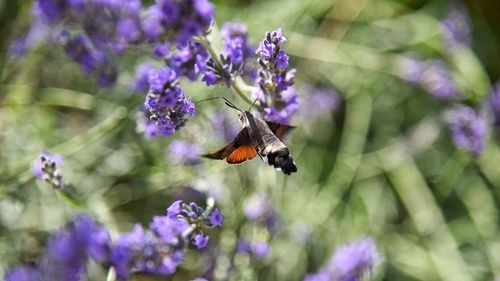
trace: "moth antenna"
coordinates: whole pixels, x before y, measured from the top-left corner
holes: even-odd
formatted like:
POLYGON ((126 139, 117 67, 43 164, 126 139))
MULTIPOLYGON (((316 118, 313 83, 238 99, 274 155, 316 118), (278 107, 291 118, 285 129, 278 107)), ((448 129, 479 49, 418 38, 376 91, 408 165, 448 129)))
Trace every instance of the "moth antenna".
POLYGON ((225 104, 230 107, 239 111, 243 111, 237 107, 226 98, 225 97, 221 97, 225 100, 225 104))
POLYGON ((210 97, 212 98, 208 98, 197 101, 192 102, 195 103, 195 104, 203 102, 212 100, 216 99, 220 99, 222 97, 210 97))
POLYGON ((256 97, 249 108, 248 111, 250 111, 255 104, 258 98, 256 97))

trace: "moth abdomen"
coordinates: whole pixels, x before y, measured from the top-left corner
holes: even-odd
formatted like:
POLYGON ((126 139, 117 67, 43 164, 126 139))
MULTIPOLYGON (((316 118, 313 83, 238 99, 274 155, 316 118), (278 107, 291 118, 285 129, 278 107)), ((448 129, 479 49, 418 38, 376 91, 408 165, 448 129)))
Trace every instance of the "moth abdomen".
POLYGON ((297 171, 297 168, 290 154, 288 149, 285 147, 278 150, 273 151, 269 152, 267 156, 267 160, 268 164, 273 166, 278 169, 279 169, 284 173, 288 175, 292 173, 297 171))

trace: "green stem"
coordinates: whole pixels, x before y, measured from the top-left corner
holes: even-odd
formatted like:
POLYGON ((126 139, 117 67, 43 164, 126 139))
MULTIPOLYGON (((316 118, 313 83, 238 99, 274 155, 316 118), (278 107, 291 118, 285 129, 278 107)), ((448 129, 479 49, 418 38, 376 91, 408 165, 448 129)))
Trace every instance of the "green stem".
MULTIPOLYGON (((213 60, 214 60, 218 67, 222 68, 222 62, 219 57, 217 53, 213 48, 209 40, 205 37, 198 37, 193 40, 203 45, 209 53, 213 60)), ((233 89, 237 94, 240 97, 247 103, 251 106, 253 104, 253 100, 242 90, 239 84, 242 83, 241 80, 240 82, 236 82, 231 85, 233 89)))

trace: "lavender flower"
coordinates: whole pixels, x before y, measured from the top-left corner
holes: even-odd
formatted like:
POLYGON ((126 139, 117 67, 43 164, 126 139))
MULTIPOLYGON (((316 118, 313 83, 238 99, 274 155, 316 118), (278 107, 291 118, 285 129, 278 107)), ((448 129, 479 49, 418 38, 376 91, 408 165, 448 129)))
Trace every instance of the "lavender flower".
POLYGON ((102 262, 106 261, 107 256, 109 249, 110 238, 107 230, 101 227, 90 217, 86 215, 80 215, 74 219, 72 223, 68 224, 65 229, 52 236, 49 241, 46 256, 42 263, 45 278, 48 280, 72 280, 79 281, 86 272, 86 264, 89 258, 102 262))
MULTIPOLYGON (((178 239, 173 239, 169 241, 165 241, 162 236, 158 236, 155 232, 149 231, 144 231, 140 225, 136 225, 132 232, 123 234, 118 238, 111 252, 110 257, 111 263, 115 269, 119 279, 127 279, 131 272, 142 272, 161 275, 169 275, 175 273, 177 266, 183 261, 183 256, 181 251, 182 247, 182 241, 178 239)), ((171 225, 160 225, 163 227, 168 227, 171 225)), ((180 231, 175 237, 180 236, 180 231)), ((154 226, 154 222, 151 224, 154 226)))
POLYGON ((118 75, 117 67, 109 58, 108 54, 95 48, 91 41, 85 35, 80 35, 72 37, 69 33, 59 35, 62 37, 67 35, 67 38, 61 40, 62 44, 67 55, 81 65, 83 72, 92 76, 98 81, 101 86, 110 86, 115 83, 118 75))
POLYGON ((167 67, 165 67, 155 71, 150 71, 148 81, 150 88, 146 98, 145 105, 146 109, 151 115, 150 119, 155 123, 161 135, 170 136, 177 130, 184 126, 187 121, 186 116, 193 116, 195 113, 195 107, 190 98, 186 98, 182 90, 178 84, 177 75, 173 70, 167 67))
POLYGON ((330 266, 334 269, 335 274, 338 278, 338 280, 359 280, 364 273, 369 272, 376 266, 380 258, 376 247, 375 242, 372 238, 367 237, 350 243, 341 247, 337 250, 332 258, 330 266))
POLYGON ((439 60, 434 60, 426 62, 426 67, 423 72, 421 77, 420 84, 422 88, 436 97, 440 99, 447 100, 451 100, 459 98, 463 95, 462 94, 456 83, 452 78, 450 74, 449 66, 443 61, 439 60))
POLYGON ((286 42, 286 38, 282 36, 281 29, 277 29, 271 33, 267 32, 265 38, 260 44, 256 52, 259 56, 258 62, 261 67, 258 83, 260 89, 253 94, 260 102, 264 115, 266 119, 282 123, 288 123, 291 116, 297 111, 298 107, 297 97, 292 86, 295 74, 295 69, 288 70, 288 56, 281 46, 286 42))
POLYGON ((237 251, 240 253, 245 253, 252 256, 253 257, 258 259, 262 259, 266 258, 269 254, 271 250, 271 249, 270 245, 266 242, 262 241, 251 241, 244 239, 240 239, 237 244, 237 251))
POLYGON ((169 31, 175 35, 174 40, 180 46, 186 45, 192 37, 206 34, 210 25, 213 16, 214 8, 207 0, 188 0, 184 1, 166 0, 158 0, 154 5, 149 8, 147 12, 149 16, 148 21, 144 23, 143 27, 150 40, 157 40, 162 32, 169 31))
POLYGON ((398 72, 401 78, 413 84, 419 85, 426 91, 437 98, 443 100, 454 100, 462 98, 463 94, 458 85, 452 78, 449 65, 444 60, 431 60, 423 61, 412 57, 408 58, 401 58, 396 63, 396 72, 398 72))
POLYGON ((86 275, 86 264, 90 258, 102 263, 106 263, 110 240, 107 230, 98 225, 90 216, 84 215, 78 215, 72 222, 67 224, 64 228, 50 237, 47 249, 37 264, 33 264, 29 266, 25 265, 14 268, 5 275, 6 281, 25 281, 60 280, 75 281, 80 280, 86 275))
POLYGON ((151 45, 153 54, 159 58, 165 58, 169 52, 170 45, 186 46, 193 36, 199 36, 207 34, 213 16, 214 8, 207 0, 187 0, 183 1, 169 0, 159 0, 148 8, 143 8, 140 0, 117 1, 113 0, 87 0, 83 1, 65 0, 36 0, 33 7, 34 22, 32 28, 11 47, 11 56, 16 58, 43 41, 50 45, 62 46, 70 57, 81 65, 84 73, 93 76, 103 86, 110 86, 115 83, 118 75, 116 62, 110 59, 110 54, 122 55, 130 45, 151 45))
POLYGON ((279 220, 278 212, 274 209, 273 205, 269 198, 270 198, 267 194, 263 193, 258 193, 260 194, 255 194, 248 199, 244 206, 244 212, 247 218, 253 221, 260 223, 264 225, 270 229, 274 229, 277 225, 279 220))
POLYGON ((452 51, 458 47, 463 45, 467 46, 470 45, 471 39, 471 21, 467 11, 466 7, 461 4, 453 3, 448 8, 445 17, 442 21, 442 30, 444 39, 444 43, 445 47, 448 51, 452 51))
POLYGON ((500 82, 497 82, 493 87, 490 94, 489 101, 489 105, 491 110, 493 114, 494 124, 496 127, 500 127, 500 82))
POLYGON ((204 73, 204 77, 201 79, 209 86, 219 84, 225 84, 226 86, 230 86, 235 83, 236 76, 240 76, 251 83, 256 79, 256 70, 254 60, 255 53, 253 48, 247 41, 247 28, 244 24, 235 22, 237 23, 227 23, 222 27, 221 32, 223 39, 224 47, 224 51, 219 58, 221 65, 216 62, 216 58, 210 58, 204 61, 200 61, 199 66, 204 73))
POLYGON ((155 68, 152 64, 148 63, 144 63, 139 65, 136 69, 136 71, 134 81, 130 88, 132 91, 140 93, 141 92, 146 92, 149 88, 149 84, 148 80, 150 72, 155 70, 155 68))
POLYGON ((73 281, 84 280, 86 275, 88 262, 92 260, 107 268, 113 267, 119 280, 127 280, 132 272, 142 272, 160 275, 169 275, 175 273, 177 266, 183 262, 183 250, 187 241, 191 241, 198 249, 206 246, 209 238, 202 232, 203 228, 211 228, 222 224, 223 217, 217 208, 212 212, 203 209, 192 203, 188 205, 177 201, 169 207, 165 216, 154 217, 149 229, 143 229, 140 225, 136 225, 132 232, 120 234, 115 243, 111 242, 108 231, 97 223, 89 215, 79 215, 62 229, 50 237, 46 251, 38 263, 31 266, 20 266, 13 269, 4 276, 7 281, 26 281, 58 280, 73 281))
POLYGON ((47 152, 42 151, 39 156, 39 160, 35 162, 32 166, 32 172, 35 177, 42 179, 56 189, 62 189, 64 186, 63 177, 62 173, 59 168, 63 162, 63 158, 61 155, 57 154, 52 155, 47 152))
POLYGON ((303 98, 299 98, 300 102, 299 114, 305 119, 309 120, 318 118, 334 110, 339 106, 340 102, 340 97, 334 89, 323 89, 317 88, 311 85, 309 85, 300 89, 303 98))
POLYGON ((198 145, 194 144, 190 144, 184 141, 180 140, 173 140, 169 146, 167 154, 167 158, 169 162, 173 165, 194 165, 199 163, 199 158, 201 154, 201 149, 198 145))
POLYGON ((186 45, 178 48, 178 49, 169 60, 172 68, 176 72, 178 76, 186 76, 189 80, 194 81, 198 79, 198 75, 202 71, 200 70, 205 68, 204 64, 206 59, 208 58, 208 54, 204 47, 200 43, 190 42, 186 45))
POLYGON ((5 276, 5 281, 43 281, 42 274, 38 268, 34 266, 23 265, 15 268, 9 271, 5 276))
POLYGON ((463 105, 456 105, 445 112, 444 117, 448 125, 452 135, 452 139, 456 147, 470 152, 474 155, 480 155, 484 149, 487 135, 487 127, 486 120, 476 112, 473 108, 463 105))
POLYGON ((317 273, 307 275, 304 280, 309 281, 356 281, 361 280, 364 274, 372 272, 379 262, 380 257, 374 241, 372 238, 367 237, 352 242, 339 248, 334 254, 329 264, 328 264, 317 273))
POLYGON ((210 118, 211 126, 215 131, 214 135, 218 137, 225 142, 231 141, 234 139, 241 129, 241 126, 237 123, 237 119, 233 116, 229 116, 225 110, 223 111, 217 111, 212 113, 210 118))

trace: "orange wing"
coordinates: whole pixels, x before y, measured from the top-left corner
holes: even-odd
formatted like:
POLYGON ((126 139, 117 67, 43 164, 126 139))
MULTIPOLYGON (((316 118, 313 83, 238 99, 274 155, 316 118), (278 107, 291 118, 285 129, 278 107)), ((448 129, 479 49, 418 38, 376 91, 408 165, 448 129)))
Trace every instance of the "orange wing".
POLYGON ((226 159, 227 163, 233 164, 237 164, 253 158, 256 157, 257 153, 254 147, 250 145, 245 145, 239 147, 232 152, 226 159))

